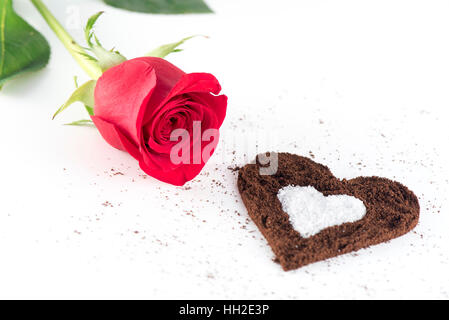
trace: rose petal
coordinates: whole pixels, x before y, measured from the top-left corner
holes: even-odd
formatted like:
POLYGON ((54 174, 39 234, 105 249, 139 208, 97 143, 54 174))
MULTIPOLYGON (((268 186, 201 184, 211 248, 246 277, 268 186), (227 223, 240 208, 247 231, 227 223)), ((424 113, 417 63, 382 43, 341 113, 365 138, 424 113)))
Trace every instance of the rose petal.
POLYGON ((217 129, 220 128, 226 116, 227 108, 227 103, 228 99, 226 95, 215 96, 207 93, 192 93, 191 95, 193 100, 201 103, 211 109, 216 114, 217 120, 217 129))
POLYGON ((94 115, 100 117, 104 120, 114 124, 131 139, 138 146, 140 142, 140 138, 142 118, 146 110, 147 105, 152 93, 157 85, 156 73, 153 67, 144 60, 140 59, 133 59, 123 63, 106 71, 98 81, 95 90, 95 100, 94 115))
POLYGON ((165 105, 173 98, 184 94, 197 93, 208 93, 219 94, 221 90, 221 87, 217 79, 212 74, 206 73, 193 73, 189 74, 184 74, 170 92, 166 95, 165 99, 161 100, 158 105, 154 104, 155 101, 152 99, 150 103, 152 107, 148 109, 145 115, 143 123, 145 124, 149 122, 160 112, 165 109, 165 105))
POLYGON ((200 173, 203 168, 205 164, 204 163, 196 165, 181 166, 174 170, 169 171, 165 171, 161 170, 156 167, 152 167, 148 166, 145 162, 140 162, 139 164, 142 170, 158 180, 178 186, 183 186, 187 182, 193 179, 200 173))
POLYGON ((179 95, 186 93, 199 92, 209 92, 215 94, 219 94, 221 90, 221 86, 215 76, 211 74, 207 73, 192 73, 188 74, 185 74, 172 90, 169 96, 171 97, 179 95))
POLYGON ((112 146, 120 150, 128 152, 132 156, 138 160, 142 159, 138 148, 122 133, 120 131, 115 125, 108 122, 99 117, 95 116, 91 116, 91 118, 97 128, 104 139, 112 146))

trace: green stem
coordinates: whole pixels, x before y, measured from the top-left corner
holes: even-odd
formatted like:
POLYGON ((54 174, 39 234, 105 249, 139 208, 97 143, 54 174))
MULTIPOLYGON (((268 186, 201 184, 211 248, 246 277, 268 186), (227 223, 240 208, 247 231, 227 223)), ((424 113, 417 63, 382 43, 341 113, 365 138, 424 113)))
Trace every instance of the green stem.
POLYGON ((102 74, 102 71, 100 67, 96 62, 89 59, 83 54, 87 54, 82 47, 76 43, 76 42, 70 35, 53 15, 41 0, 31 0, 31 1, 43 17, 47 23, 57 36, 64 45, 69 52, 85 72, 95 80, 99 78, 102 74))

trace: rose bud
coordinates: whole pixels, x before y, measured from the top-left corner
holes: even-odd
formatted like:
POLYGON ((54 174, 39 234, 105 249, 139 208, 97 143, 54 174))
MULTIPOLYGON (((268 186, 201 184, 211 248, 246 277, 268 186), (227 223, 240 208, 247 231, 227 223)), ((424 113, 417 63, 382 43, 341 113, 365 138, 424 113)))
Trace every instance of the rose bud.
POLYGON ((195 73, 187 74, 164 59, 152 57, 144 57, 126 61, 105 71, 98 81, 94 93, 95 101, 94 114, 91 118, 103 137, 111 146, 127 152, 138 161, 141 169, 149 175, 161 181, 179 186, 183 185, 198 175, 213 152, 218 142, 218 131, 225 118, 227 106, 227 96, 219 94, 221 90, 220 84, 213 75, 206 73, 195 73))

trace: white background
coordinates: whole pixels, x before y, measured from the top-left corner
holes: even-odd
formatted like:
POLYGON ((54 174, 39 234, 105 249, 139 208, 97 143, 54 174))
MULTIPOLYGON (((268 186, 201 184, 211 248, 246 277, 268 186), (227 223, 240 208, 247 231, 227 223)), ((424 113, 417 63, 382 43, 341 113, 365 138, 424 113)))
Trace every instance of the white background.
POLYGON ((449 2, 425 0, 327 1, 208 0, 215 15, 161 16, 132 13, 105 6, 98 0, 45 1, 78 40, 82 41, 81 22, 99 10, 107 10, 98 23, 98 35, 105 45, 119 49, 128 57, 136 57, 159 45, 193 34, 210 35, 209 40, 199 38, 185 44, 185 51, 168 58, 187 72, 211 72, 217 76, 229 98, 228 116, 223 128, 223 138, 218 151, 197 179, 178 189, 145 176, 131 157, 108 146, 95 129, 62 126, 67 122, 86 118, 82 105, 76 105, 53 122, 50 116, 72 92, 74 75, 85 77, 28 1, 15 0, 15 9, 48 38, 52 48, 51 62, 45 70, 6 84, 0 95, 1 125, 0 190, 0 298, 366 298, 449 298, 449 220, 448 216, 449 162, 449 2), (237 192, 235 174, 226 167, 246 164, 260 151, 287 151, 308 156, 312 151, 316 161, 326 164, 339 178, 376 175, 395 179, 405 184, 418 195, 422 209, 419 225, 413 232, 391 242, 285 273, 272 259, 273 255, 266 242, 250 220, 237 192))

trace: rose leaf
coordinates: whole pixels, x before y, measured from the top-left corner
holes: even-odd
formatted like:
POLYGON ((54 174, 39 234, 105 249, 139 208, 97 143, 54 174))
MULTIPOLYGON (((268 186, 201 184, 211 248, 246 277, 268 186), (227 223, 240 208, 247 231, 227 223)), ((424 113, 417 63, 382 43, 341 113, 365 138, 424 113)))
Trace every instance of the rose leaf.
POLYGON ((104 0, 104 2, 112 6, 132 11, 142 12, 146 13, 165 14, 175 14, 198 13, 211 13, 213 12, 207 5, 203 0, 104 0))
POLYGON ((24 20, 14 12, 12 5, 12 0, 0 0, 0 90, 5 82, 16 76, 26 72, 39 70, 47 65, 50 57, 50 48, 47 40, 24 20))

